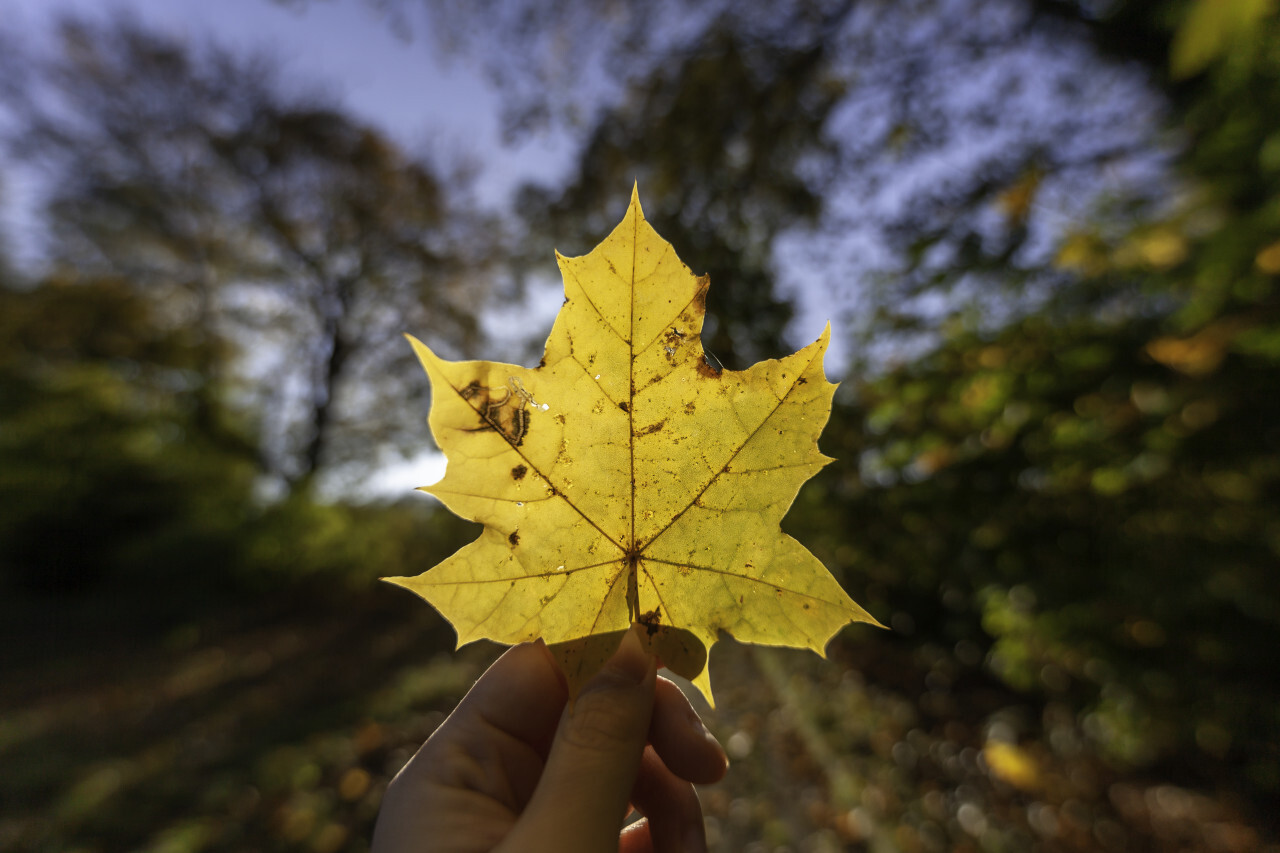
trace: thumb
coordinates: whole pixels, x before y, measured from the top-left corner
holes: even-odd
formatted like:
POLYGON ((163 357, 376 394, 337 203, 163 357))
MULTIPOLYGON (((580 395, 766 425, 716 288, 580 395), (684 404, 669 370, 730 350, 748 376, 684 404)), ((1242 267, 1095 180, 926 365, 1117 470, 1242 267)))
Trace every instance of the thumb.
POLYGON ((582 690, 573 705, 564 712, 536 791, 508 840, 521 850, 616 851, 621 826, 646 742, 655 696, 656 660, 644 652, 637 634, 627 631, 617 652, 582 690))

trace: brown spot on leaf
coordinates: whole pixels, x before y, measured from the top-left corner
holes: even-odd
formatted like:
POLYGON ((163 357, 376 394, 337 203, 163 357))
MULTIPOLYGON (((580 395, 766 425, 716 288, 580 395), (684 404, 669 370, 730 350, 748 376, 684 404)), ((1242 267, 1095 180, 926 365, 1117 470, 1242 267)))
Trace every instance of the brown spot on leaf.
POLYGON ((495 391, 482 385, 477 381, 472 382, 458 393, 469 402, 480 418, 480 425, 467 431, 476 432, 491 430, 499 433, 513 446, 520 446, 528 431, 532 414, 528 406, 533 398, 513 376, 506 386, 495 391))
POLYGON ((527 473, 527 467, 522 464, 515 467, 511 470, 511 475, 514 481, 521 481, 527 473))
POLYGON ((666 425, 666 419, 659 421, 646 427, 635 433, 636 436, 648 435, 659 431, 666 425))
POLYGON ((517 530, 512 532, 508 537, 509 543, 514 546, 519 544, 520 538, 517 530))
POLYGON ((685 414, 693 414, 696 408, 695 403, 691 401, 685 404, 684 409, 685 414))
POLYGON ((629 403, 625 402, 619 402, 618 407, 624 412, 630 413, 629 403))
POLYGON ((697 371, 702 377, 720 379, 721 372, 710 364, 703 355, 699 360, 696 366, 697 371))

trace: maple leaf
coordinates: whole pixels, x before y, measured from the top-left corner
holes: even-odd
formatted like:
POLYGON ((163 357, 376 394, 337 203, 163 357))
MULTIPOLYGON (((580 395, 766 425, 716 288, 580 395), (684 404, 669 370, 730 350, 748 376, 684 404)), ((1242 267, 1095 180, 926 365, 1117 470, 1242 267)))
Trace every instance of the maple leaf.
POLYGON ((574 694, 615 650, 624 631, 641 622, 641 636, 669 669, 688 678, 711 700, 707 656, 722 631, 744 642, 809 648, 821 654, 830 638, 849 622, 879 623, 852 601, 821 563, 779 525, 802 484, 831 460, 816 448, 836 387, 827 381, 821 365, 831 330, 795 354, 741 371, 717 370, 705 358, 700 339, 709 280, 695 276, 647 223, 635 190, 623 221, 593 252, 580 258, 558 257, 566 294, 537 369, 484 361, 447 362, 413 337, 409 338, 432 383, 430 427, 448 462, 442 481, 424 489, 460 516, 486 526, 479 538, 419 577, 386 579, 420 594, 454 624, 459 646, 484 637, 508 645, 542 637, 559 659, 574 694))

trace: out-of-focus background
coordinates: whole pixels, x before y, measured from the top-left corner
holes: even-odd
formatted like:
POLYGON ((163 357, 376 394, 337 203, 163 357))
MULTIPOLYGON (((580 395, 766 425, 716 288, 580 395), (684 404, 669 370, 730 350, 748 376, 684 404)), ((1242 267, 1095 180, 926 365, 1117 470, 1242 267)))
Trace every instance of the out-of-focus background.
POLYGON ((891 631, 849 628, 818 656, 722 644, 712 657, 719 707, 704 714, 734 759, 728 780, 701 793, 716 851, 1277 851, 1280 772, 1280 9, 1268 0, 658 0, 479 0, 332 0, 92 3, 5 0, 0 42, 0 849, 33 851, 365 850, 385 784, 499 650, 483 643, 455 652, 453 631, 427 605, 375 579, 424 571, 476 533, 413 490, 442 469, 426 428, 428 385, 399 334, 412 331, 450 356, 535 361, 560 299, 552 252, 586 253, 622 215, 634 180, 653 225, 712 286, 705 345, 729 369, 791 351, 834 322, 828 373, 844 382, 821 446, 838 460, 804 489, 785 523, 891 631))

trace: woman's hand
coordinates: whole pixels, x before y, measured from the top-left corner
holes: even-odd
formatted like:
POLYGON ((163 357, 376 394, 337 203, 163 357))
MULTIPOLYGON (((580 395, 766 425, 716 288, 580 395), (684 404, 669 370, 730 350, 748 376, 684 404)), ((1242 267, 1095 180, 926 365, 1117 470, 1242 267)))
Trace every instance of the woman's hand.
POLYGON ((628 631, 617 653, 580 693, 570 713, 566 685, 547 648, 540 643, 515 646, 493 664, 387 788, 375 832, 372 853, 515 851, 579 853, 633 852, 680 853, 705 850, 702 813, 693 785, 717 782, 728 768, 724 753, 675 684, 656 677, 656 660, 645 654, 635 633, 628 631), (630 803, 646 818, 620 832, 630 803))

